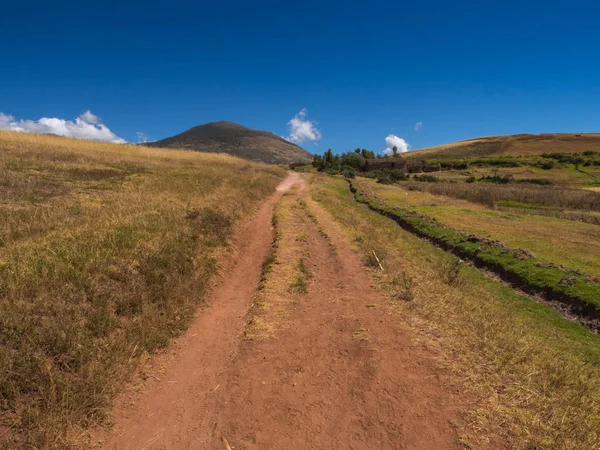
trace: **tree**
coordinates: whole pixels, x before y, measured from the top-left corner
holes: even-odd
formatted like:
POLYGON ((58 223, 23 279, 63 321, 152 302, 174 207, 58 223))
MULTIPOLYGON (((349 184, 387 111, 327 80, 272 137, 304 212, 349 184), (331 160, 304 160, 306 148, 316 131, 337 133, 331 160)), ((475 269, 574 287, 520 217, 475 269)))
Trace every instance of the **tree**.
POLYGON ((353 168, 359 170, 363 168, 365 164, 365 158, 361 155, 355 152, 349 152, 341 155, 341 163, 342 167, 344 166, 348 166, 353 168))
POLYGON ((375 159, 375 157, 376 157, 374 152, 366 149, 362 149, 361 154, 363 158, 368 159, 375 159))
POLYGON ((398 151, 397 146, 393 146, 392 151, 393 151, 393 155, 395 158, 398 154, 398 151))
POLYGON ((323 156, 324 163, 320 171, 335 171, 340 169, 341 165, 340 156, 334 155, 331 149, 328 149, 323 156))
POLYGON ((324 160, 322 156, 318 155, 314 155, 312 163, 312 166, 316 168, 320 171, 323 170, 324 164, 324 160))

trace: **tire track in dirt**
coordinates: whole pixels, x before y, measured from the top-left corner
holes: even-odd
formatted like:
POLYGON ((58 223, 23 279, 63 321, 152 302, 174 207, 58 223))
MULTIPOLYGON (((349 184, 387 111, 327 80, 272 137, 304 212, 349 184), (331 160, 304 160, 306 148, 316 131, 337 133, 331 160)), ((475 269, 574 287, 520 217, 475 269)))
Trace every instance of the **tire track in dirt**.
POLYGON ((255 218, 240 230, 236 262, 215 292, 209 307, 201 311, 192 327, 179 342, 179 349, 163 357, 163 364, 170 366, 162 379, 148 382, 128 406, 123 402, 116 410, 114 431, 102 437, 102 447, 111 449, 224 449, 223 435, 234 449, 460 449, 456 427, 461 424, 458 402, 443 383, 430 353, 413 345, 390 306, 390 299, 375 291, 355 252, 346 243, 337 223, 309 197, 305 180, 294 173, 284 183, 280 191, 264 204, 255 218), (253 313, 259 316, 270 332, 263 337, 243 337, 245 322, 259 281, 261 264, 269 250, 273 234, 270 226, 272 210, 277 201, 291 213, 282 215, 279 222, 280 246, 277 263, 268 277, 273 283, 262 293, 266 306, 253 313), (289 283, 301 255, 312 276, 306 294, 289 292, 289 283), (293 186, 297 186, 281 199, 281 193, 293 186))
POLYGON ((347 245, 333 221, 311 200, 303 183, 300 190, 282 199, 282 203, 292 203, 300 198, 308 208, 294 208, 296 214, 279 218, 282 245, 301 234, 307 236, 305 248, 293 254, 280 252, 278 272, 295 265, 298 255, 305 255, 313 278, 307 295, 295 295, 293 301, 280 301, 286 294, 288 280, 267 291, 277 306, 264 308, 261 313, 270 331, 264 340, 245 340, 236 359, 231 364, 226 390, 221 391, 216 419, 217 432, 212 448, 219 448, 217 437, 222 433, 236 449, 347 449, 444 449, 461 448, 455 428, 460 421, 456 401, 440 385, 431 355, 412 346, 408 337, 398 327, 397 318, 388 307, 390 300, 376 292, 356 255, 347 245), (288 304, 288 314, 281 314, 281 304, 288 304))
POLYGON ((110 432, 99 432, 91 443, 107 449, 162 449, 211 448, 206 444, 211 437, 214 421, 210 421, 217 406, 217 393, 226 378, 228 362, 235 357, 244 328, 246 315, 257 287, 262 263, 271 246, 273 233, 271 224, 273 208, 284 192, 300 181, 300 176, 293 172, 278 187, 276 193, 263 203, 255 216, 241 227, 236 234, 236 251, 223 271, 223 277, 213 291, 207 307, 200 310, 193 324, 178 341, 175 349, 157 357, 153 367, 163 367, 144 383, 140 394, 130 392, 120 398, 113 414, 114 429, 110 432))

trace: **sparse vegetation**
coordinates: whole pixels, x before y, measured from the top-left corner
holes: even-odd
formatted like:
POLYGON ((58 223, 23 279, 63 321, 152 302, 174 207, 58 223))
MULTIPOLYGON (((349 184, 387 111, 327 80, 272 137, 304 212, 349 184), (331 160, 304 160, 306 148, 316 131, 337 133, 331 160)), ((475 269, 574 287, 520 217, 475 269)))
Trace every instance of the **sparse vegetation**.
POLYGON ((396 275, 391 278, 390 283, 394 297, 400 300, 409 302, 414 300, 415 296, 413 290, 413 285, 414 279, 406 274, 406 272, 402 272, 401 275, 396 275))
POLYGON ((16 445, 37 448, 64 448, 76 444, 82 429, 105 419, 113 397, 141 357, 162 347, 186 328, 195 310, 207 292, 209 278, 217 270, 219 255, 227 249, 236 221, 273 190, 284 171, 223 156, 161 150, 135 146, 109 144, 11 132, 0 132, 0 311, 0 405, 3 425, 18 431, 16 445))
POLYGON ((289 291, 292 293, 306 294, 308 291, 309 283, 312 278, 312 275, 306 267, 303 258, 299 258, 297 265, 297 274, 294 280, 289 287, 289 291))

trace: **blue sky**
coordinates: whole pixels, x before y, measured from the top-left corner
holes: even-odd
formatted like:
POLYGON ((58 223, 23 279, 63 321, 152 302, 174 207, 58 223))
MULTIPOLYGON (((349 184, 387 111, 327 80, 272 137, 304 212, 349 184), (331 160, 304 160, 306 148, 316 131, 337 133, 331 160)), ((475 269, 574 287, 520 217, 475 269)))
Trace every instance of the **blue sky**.
POLYGON ((92 127, 102 123, 115 136, 136 143, 140 131, 154 141, 210 121, 227 120, 289 136, 289 121, 305 108, 304 121, 313 121, 321 139, 303 141, 302 146, 315 153, 331 148, 338 152, 360 147, 383 151, 390 133, 406 140, 413 149, 477 136, 519 133, 600 131, 600 32, 598 28, 599 6, 593 2, 485 1, 359 2, 185 2, 98 2, 91 4, 66 0, 61 2, 9 2, 0 9, 3 48, 0 63, 0 109, 5 125, 47 117, 71 121, 88 110, 100 118, 92 127))

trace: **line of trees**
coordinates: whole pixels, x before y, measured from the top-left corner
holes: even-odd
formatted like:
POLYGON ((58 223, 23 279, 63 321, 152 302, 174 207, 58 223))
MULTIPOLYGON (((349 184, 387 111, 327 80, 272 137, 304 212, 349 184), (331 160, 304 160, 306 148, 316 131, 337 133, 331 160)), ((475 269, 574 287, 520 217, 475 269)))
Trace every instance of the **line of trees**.
POLYGON ((380 157, 370 150, 357 148, 352 152, 343 153, 342 155, 335 155, 330 148, 322 155, 315 155, 311 164, 320 171, 331 173, 339 173, 345 170, 352 170, 357 171, 363 169, 368 159, 375 159, 380 157))

